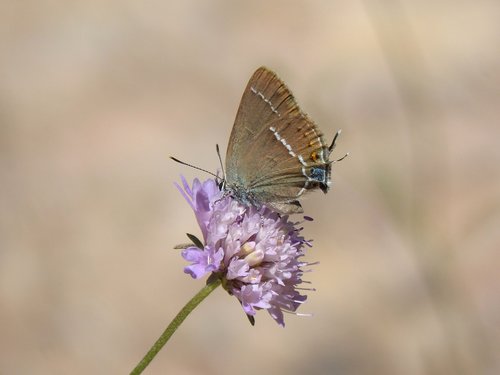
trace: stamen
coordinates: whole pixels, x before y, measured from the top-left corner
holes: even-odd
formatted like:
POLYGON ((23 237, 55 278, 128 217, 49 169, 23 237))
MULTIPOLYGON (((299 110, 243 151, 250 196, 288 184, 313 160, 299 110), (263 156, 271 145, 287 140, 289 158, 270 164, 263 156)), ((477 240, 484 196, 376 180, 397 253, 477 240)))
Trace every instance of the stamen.
POLYGON ((315 315, 312 313, 297 313, 296 311, 295 315, 299 317, 312 317, 315 315))
POLYGON ((308 291, 312 292, 316 292, 318 290, 315 288, 309 288, 299 287, 295 287, 296 290, 308 291))

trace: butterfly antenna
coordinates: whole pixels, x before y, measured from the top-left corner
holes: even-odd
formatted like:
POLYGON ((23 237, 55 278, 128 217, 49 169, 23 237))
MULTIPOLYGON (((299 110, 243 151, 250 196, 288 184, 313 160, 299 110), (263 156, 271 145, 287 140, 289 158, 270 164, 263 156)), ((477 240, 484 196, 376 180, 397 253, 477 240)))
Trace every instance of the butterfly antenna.
POLYGON ((219 177, 215 174, 211 172, 196 166, 189 164, 178 159, 174 157, 170 156, 171 159, 180 164, 202 171, 211 175, 218 179, 219 177))
POLYGON ((223 180, 225 180, 225 172, 222 160, 220 153, 219 145, 217 143, 216 146, 216 150, 219 160, 222 172, 223 180))

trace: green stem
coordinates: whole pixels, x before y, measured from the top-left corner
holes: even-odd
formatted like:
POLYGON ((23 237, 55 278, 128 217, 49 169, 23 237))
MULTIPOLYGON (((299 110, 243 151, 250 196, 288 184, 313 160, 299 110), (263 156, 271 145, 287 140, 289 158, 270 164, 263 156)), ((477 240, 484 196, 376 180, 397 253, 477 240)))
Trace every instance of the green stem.
POLYGON ((136 375, 141 374, 170 338, 180 325, 193 310, 214 290, 221 284, 221 279, 215 279, 214 281, 208 284, 201 289, 181 310, 174 318, 162 334, 150 349, 144 357, 131 372, 130 375, 136 375))

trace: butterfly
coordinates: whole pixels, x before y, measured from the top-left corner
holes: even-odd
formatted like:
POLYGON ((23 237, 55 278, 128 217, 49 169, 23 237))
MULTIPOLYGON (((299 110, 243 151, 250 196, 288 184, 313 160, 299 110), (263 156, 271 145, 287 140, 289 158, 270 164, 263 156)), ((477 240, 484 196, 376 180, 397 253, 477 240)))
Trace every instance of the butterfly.
POLYGON ((335 146, 340 131, 336 134, 331 144, 327 145, 320 130, 308 116, 301 111, 291 92, 284 83, 276 74, 265 67, 259 67, 251 77, 243 94, 227 147, 224 189, 244 204, 258 206, 265 205, 283 214, 299 213, 303 211, 299 201, 305 193, 318 189, 327 194, 331 184, 331 167, 333 162, 328 159, 335 146))
MULTIPOLYGON (((326 143, 320 130, 308 116, 301 111, 291 92, 280 78, 273 72, 265 67, 259 67, 251 77, 243 94, 232 130, 227 149, 224 176, 220 185, 224 192, 232 196, 244 204, 259 207, 264 205, 282 214, 303 213, 299 200, 308 192, 318 189, 327 194, 331 184, 331 164, 345 158, 348 154, 339 159, 330 161, 329 157, 335 147, 340 131, 336 133, 330 145, 326 143)), ((172 157, 177 162, 199 169, 191 165, 172 157)))

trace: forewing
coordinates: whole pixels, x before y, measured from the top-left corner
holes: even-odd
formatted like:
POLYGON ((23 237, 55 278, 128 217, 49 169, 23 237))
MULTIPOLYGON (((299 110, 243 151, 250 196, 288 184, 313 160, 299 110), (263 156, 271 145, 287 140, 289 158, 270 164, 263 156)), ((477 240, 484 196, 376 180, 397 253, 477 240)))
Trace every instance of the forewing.
POLYGON ((236 182, 247 181, 247 175, 249 171, 249 167, 242 163, 242 159, 249 146, 253 144, 258 137, 262 130, 269 126, 268 124, 281 118, 285 118, 299 113, 300 111, 291 93, 284 83, 271 71, 264 67, 261 67, 254 72, 243 94, 230 137, 226 155, 226 177, 229 184, 236 182))

